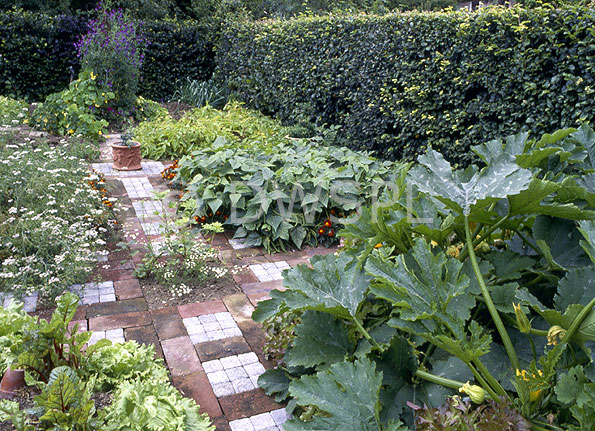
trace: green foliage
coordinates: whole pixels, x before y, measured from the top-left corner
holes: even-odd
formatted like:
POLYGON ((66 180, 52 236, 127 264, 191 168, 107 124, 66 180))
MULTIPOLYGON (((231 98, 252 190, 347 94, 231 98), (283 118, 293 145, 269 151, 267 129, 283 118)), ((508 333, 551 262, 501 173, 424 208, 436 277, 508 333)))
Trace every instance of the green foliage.
POLYGON ((71 139, 52 147, 42 142, 25 142, 12 138, 5 147, 0 147, 0 263, 0 292, 19 295, 36 291, 50 300, 63 292, 72 284, 85 282, 96 263, 97 252, 103 248, 113 225, 115 215, 109 199, 102 196, 101 177, 90 172, 88 163, 99 155, 97 146, 71 139))
POLYGON ((31 330, 36 320, 21 309, 24 304, 17 302, 11 304, 0 313, 0 374, 3 375, 7 368, 14 363, 21 351, 26 333, 31 330))
POLYGON ((80 371, 87 376, 94 376, 97 389, 108 390, 118 386, 123 381, 142 380, 158 382, 166 382, 168 378, 167 370, 161 359, 155 357, 155 352, 153 346, 143 345, 133 341, 129 342, 107 345, 97 350, 87 358, 84 369, 80 371))
MULTIPOLYGON (((284 249, 288 246, 300 248, 305 245, 326 244, 335 242, 335 231, 341 225, 340 217, 356 209, 365 202, 372 202, 385 187, 383 180, 388 177, 392 164, 374 159, 363 153, 354 152, 345 148, 331 147, 317 142, 275 137, 259 140, 260 129, 256 129, 251 137, 246 130, 247 139, 238 144, 219 137, 212 147, 197 151, 181 159, 175 184, 181 184, 188 192, 183 200, 183 205, 191 217, 202 217, 219 211, 227 218, 225 224, 237 228, 234 238, 245 238, 248 245, 257 246, 263 245, 267 251, 284 249), (259 145, 263 150, 261 154, 255 156, 254 151, 259 145)), ((235 124, 236 131, 241 126, 235 124)))
POLYGON ((115 394, 113 402, 107 409, 106 419, 108 424, 105 430, 114 431, 144 431, 148 430, 161 431, 213 431, 214 427, 210 425, 210 421, 207 415, 198 413, 198 407, 194 401, 188 398, 184 398, 175 388, 162 382, 152 382, 136 380, 132 382, 125 382, 121 384, 115 394))
POLYGON ((0 95, 0 125, 4 125, 13 126, 23 123, 27 116, 28 110, 28 106, 25 102, 8 98, 0 95))
POLYGON ((75 54, 74 45, 80 35, 86 31, 85 19, 78 17, 59 16, 53 17, 39 13, 24 12, 18 9, 0 13, 0 75, 2 79, 0 83, 0 94, 30 101, 40 101, 48 95, 62 90, 68 86, 69 80, 74 78, 74 73, 78 72, 79 64, 75 54))
POLYGON ((337 136, 339 143, 355 148, 375 151, 380 156, 394 160, 413 159, 430 145, 448 160, 468 164, 474 158, 469 149, 473 144, 523 130, 538 134, 592 120, 595 110, 592 97, 595 86, 592 64, 595 44, 593 40, 594 10, 568 7, 560 9, 489 8, 478 13, 410 13, 406 14, 308 17, 287 21, 233 22, 225 28, 217 52, 217 73, 239 97, 253 107, 291 123, 301 119, 320 124, 340 125, 337 136))
MULTIPOLYGON (((50 15, 19 10, 12 10, 0 13, 0 77, 0 94, 30 101, 40 101, 50 94, 61 91, 75 78, 80 66, 74 45, 88 29, 87 19, 80 16, 50 15)), ((213 46, 210 37, 209 29, 192 21, 181 21, 147 18, 142 25, 150 45, 145 49, 145 59, 141 68, 140 94, 154 100, 169 99, 176 89, 176 80, 188 78, 201 81, 209 79, 212 74, 214 66, 213 46)), ((130 2, 125 2, 135 14, 143 9, 137 8, 130 2)), ((151 2, 141 1, 144 7, 151 2)))
POLYGON ((181 102, 195 106, 199 108, 208 105, 219 110, 224 107, 229 97, 229 89, 224 85, 220 85, 213 80, 205 81, 198 81, 187 78, 176 83, 177 88, 171 100, 179 103, 181 102))
POLYGON ((78 135, 96 140, 105 132, 108 122, 100 117, 100 110, 105 108, 106 104, 116 96, 96 80, 97 76, 89 68, 80 72, 79 78, 71 83, 68 88, 58 93, 49 95, 42 104, 38 105, 31 117, 31 124, 41 130, 46 130, 60 136, 71 135, 78 135))
POLYGON ((79 298, 71 293, 67 293, 60 298, 50 321, 31 317, 22 311, 22 304, 0 309, 0 363, 26 368, 26 379, 29 384, 35 384, 42 392, 34 398, 34 407, 26 411, 20 411, 17 403, 0 401, 0 422, 8 420, 14 425, 17 431, 29 431, 36 429, 85 431, 104 430, 140 430, 213 431, 208 415, 200 414, 194 401, 183 397, 169 382, 169 375, 161 359, 155 359, 154 346, 140 346, 135 342, 113 344, 108 340, 102 340, 83 349, 91 337, 91 332, 78 332, 78 325, 69 325, 76 312, 79 298), (93 399, 97 391, 112 391, 114 395, 112 405, 97 412, 93 399))
POLYGON ((95 404, 90 398, 91 394, 92 384, 82 384, 75 371, 66 366, 58 366, 52 370, 47 384, 40 395, 35 398, 36 405, 41 409, 39 420, 43 423, 51 424, 51 426, 79 431, 85 431, 92 427, 92 417, 95 412, 95 404))
POLYGON ((245 109, 238 103, 230 103, 221 111, 208 106, 188 111, 180 120, 176 121, 169 116, 163 116, 155 120, 141 123, 136 130, 137 140, 143 144, 142 150, 143 156, 152 159, 168 159, 177 158, 202 148, 210 148, 218 137, 223 137, 230 141, 230 146, 248 148, 270 148, 275 142, 280 142, 285 135, 286 130, 277 122, 254 111, 245 109))
POLYGON ((266 322, 290 313, 307 312, 291 334, 282 368, 263 374, 258 384, 280 400, 291 396, 294 418, 285 429, 328 429, 332 421, 350 430, 349 421, 361 429, 387 429, 399 420, 422 429, 529 429, 550 423, 561 429, 588 429, 593 420, 593 366, 592 349, 595 344, 595 300, 592 289, 594 264, 591 260, 595 214, 591 202, 595 189, 581 180, 591 175, 595 132, 586 125, 530 140, 523 134, 473 147, 486 166, 456 170, 432 149, 418 159, 419 165, 402 167, 396 176, 392 198, 386 197, 383 207, 362 211, 359 219, 348 222, 344 234, 349 246, 338 254, 312 258, 312 268, 300 265, 284 273, 284 291, 271 291, 271 299, 260 302, 252 318, 266 322), (444 399, 458 389, 472 395, 472 401, 490 400, 477 409, 453 397, 444 404, 444 399), (365 395, 367 408, 377 408, 375 415, 354 408, 365 395), (355 395, 350 389, 365 373, 368 383, 356 383, 362 389, 355 395), (516 313, 527 316, 525 327, 519 329, 516 313), (513 403, 495 404, 508 397, 513 403), (415 407, 417 419, 407 405, 415 407))

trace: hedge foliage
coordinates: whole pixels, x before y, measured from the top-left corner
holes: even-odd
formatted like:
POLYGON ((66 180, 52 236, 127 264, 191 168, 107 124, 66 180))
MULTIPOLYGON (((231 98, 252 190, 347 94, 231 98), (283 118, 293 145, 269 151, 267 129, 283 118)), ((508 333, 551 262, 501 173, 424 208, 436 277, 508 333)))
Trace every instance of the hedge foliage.
MULTIPOLYGON (((51 17, 44 14, 13 10, 0 13, 0 94, 13 97, 24 98, 32 101, 41 100, 47 95, 66 89, 71 78, 70 66, 78 74, 79 63, 74 46, 79 37, 87 31, 86 19, 80 17, 62 16, 51 17)), ((191 21, 185 22, 177 22, 169 19, 159 21, 145 21, 144 26, 148 37, 151 43, 147 51, 142 71, 141 94, 154 99, 168 98, 174 92, 176 79, 188 77, 200 80, 208 79, 214 68, 212 47, 205 29, 191 21)))
POLYGON ((290 21, 242 22, 228 27, 222 36, 217 58, 218 76, 225 78, 249 105, 286 120, 301 119, 340 126, 340 143, 359 149, 372 150, 389 159, 411 159, 430 145, 439 150, 450 160, 468 164, 470 157, 469 145, 523 130, 539 133, 593 120, 595 112, 595 31, 595 9, 569 7, 556 10, 537 9, 533 10, 490 8, 474 14, 457 12, 392 14, 384 16, 346 16, 308 17, 290 21))

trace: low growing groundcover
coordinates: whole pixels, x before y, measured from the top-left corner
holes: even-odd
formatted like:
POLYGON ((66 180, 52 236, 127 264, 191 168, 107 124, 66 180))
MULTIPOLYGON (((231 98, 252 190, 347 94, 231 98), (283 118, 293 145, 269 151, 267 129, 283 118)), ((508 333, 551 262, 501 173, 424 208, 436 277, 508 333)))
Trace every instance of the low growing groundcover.
POLYGON ((4 133, 0 138, 0 294, 13 293, 19 295, 39 292, 43 298, 51 300, 73 284, 84 282, 96 263, 98 257, 115 225, 116 215, 112 199, 108 198, 102 177, 90 171, 89 162, 98 156, 98 146, 75 139, 63 140, 56 145, 50 145, 41 140, 4 133))

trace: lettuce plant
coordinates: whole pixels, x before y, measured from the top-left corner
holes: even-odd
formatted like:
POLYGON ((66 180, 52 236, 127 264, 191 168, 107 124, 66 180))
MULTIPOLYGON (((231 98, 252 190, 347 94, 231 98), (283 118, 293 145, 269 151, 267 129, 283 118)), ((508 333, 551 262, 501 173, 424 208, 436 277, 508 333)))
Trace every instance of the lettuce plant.
MULTIPOLYGON (((397 430, 399 420, 412 427, 415 419, 406 402, 437 408, 456 391, 466 392, 476 403, 485 399, 493 403, 494 417, 523 417, 536 430, 580 429, 594 420, 593 353, 595 342, 595 299, 592 288, 595 275, 595 132, 586 125, 530 140, 525 133, 474 147, 484 166, 456 170, 438 153, 430 149, 415 166, 404 166, 394 176, 401 193, 383 206, 363 210, 359 219, 347 224, 343 234, 350 246, 336 256, 313 257, 311 269, 302 265, 285 272, 285 291, 271 291, 271 299, 260 303, 253 317, 263 322, 289 312, 303 313, 284 359, 285 367, 261 375, 259 385, 280 399, 289 397, 297 415, 285 425, 287 430, 326 429, 323 424, 340 423, 344 429, 397 430), (375 407, 372 411, 347 407, 350 403, 375 407), (355 383, 366 388, 350 392, 355 383)), ((485 407, 477 416, 486 415, 485 407)))

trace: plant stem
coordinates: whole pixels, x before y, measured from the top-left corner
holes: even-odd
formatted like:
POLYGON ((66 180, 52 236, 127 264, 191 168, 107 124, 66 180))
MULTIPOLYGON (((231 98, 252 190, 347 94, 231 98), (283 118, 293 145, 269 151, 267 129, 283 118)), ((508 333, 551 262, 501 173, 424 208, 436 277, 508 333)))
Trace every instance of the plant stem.
POLYGON ((498 401, 499 397, 498 395, 495 391, 475 368, 471 363, 466 363, 466 364, 471 371, 478 382, 483 388, 486 392, 487 391, 491 398, 498 401))
POLYGON ((422 370, 418 369, 415 373, 416 376, 430 382, 446 387, 457 390, 461 388, 464 384, 464 383, 454 380, 438 376, 422 370))
POLYGON ((496 391, 498 396, 508 395, 504 389, 498 381, 493 377, 489 371, 481 361, 478 357, 473 362, 478 369, 485 378, 491 387, 496 391))
MULTIPOLYGON (((481 237, 476 239, 472 241, 473 247, 474 248, 488 237, 504 223, 508 220, 510 216, 506 214, 506 216, 502 218, 496 223, 489 228, 481 237)), ((465 245, 459 256, 459 260, 463 261, 467 256, 469 252, 469 245, 465 243, 465 245)), ((478 235, 474 232, 471 237, 473 239, 478 235)), ((467 216, 465 216, 466 224, 467 222, 467 216)))
POLYGON ((359 321, 360 320, 353 316, 353 320, 361 334, 372 344, 377 348, 379 349, 381 348, 379 344, 376 341, 368 332, 359 321))
POLYGON ((469 255, 475 275, 479 284, 482 293, 491 316, 495 324, 514 369, 520 369, 519 361, 509 336, 506 330, 490 295, 480 270, 472 243, 472 239, 469 224, 468 216, 465 214, 465 229, 467 245, 468 245, 469 255))
POLYGON ((537 364, 537 355, 535 345, 530 335, 530 333, 526 335, 530 343, 534 359, 534 360, 537 364))
POLYGON ((582 323, 584 319, 588 316, 590 312, 592 312, 595 305, 595 296, 583 309, 579 314, 573 321, 566 334, 560 343, 568 343, 573 335, 578 329, 582 323))

